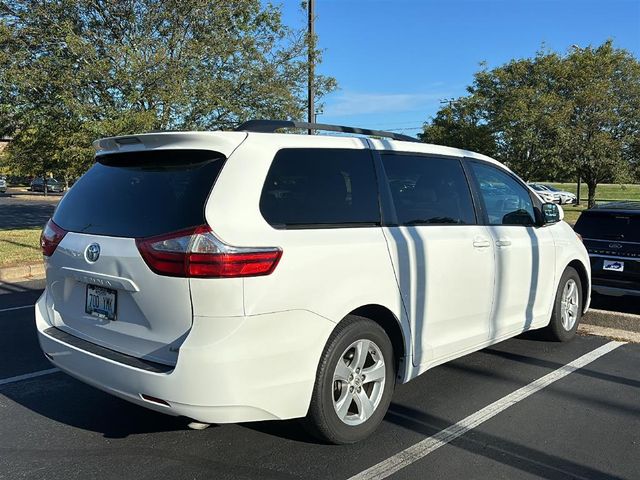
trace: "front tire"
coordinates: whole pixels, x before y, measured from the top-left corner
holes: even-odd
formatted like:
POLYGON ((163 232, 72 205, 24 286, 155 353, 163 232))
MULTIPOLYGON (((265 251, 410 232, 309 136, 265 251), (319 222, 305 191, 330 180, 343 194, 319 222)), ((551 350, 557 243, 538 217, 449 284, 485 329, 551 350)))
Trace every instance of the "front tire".
POLYGON ((582 314, 582 287, 580 277, 575 269, 571 267, 567 267, 562 276, 559 284, 555 299, 553 311, 550 323, 546 330, 547 335, 550 340, 564 342, 571 340, 575 336, 582 314))
POLYGON ((336 444, 348 444, 357 442, 372 434, 380 424, 389 406, 395 383, 395 359, 392 345, 386 332, 376 323, 366 318, 350 315, 338 324, 328 341, 320 361, 313 393, 305 425, 308 431, 321 440, 336 444))

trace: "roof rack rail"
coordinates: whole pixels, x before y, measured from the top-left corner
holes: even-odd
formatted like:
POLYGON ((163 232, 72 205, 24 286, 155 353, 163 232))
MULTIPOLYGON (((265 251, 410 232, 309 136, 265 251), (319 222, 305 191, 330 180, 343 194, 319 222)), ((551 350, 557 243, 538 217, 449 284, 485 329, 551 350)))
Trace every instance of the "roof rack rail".
POLYGON ((382 137, 401 141, 420 142, 417 138, 406 135, 391 132, 336 125, 283 120, 249 120, 238 126, 235 131, 243 131, 267 133, 273 133, 280 129, 290 128, 329 131, 357 134, 382 137))

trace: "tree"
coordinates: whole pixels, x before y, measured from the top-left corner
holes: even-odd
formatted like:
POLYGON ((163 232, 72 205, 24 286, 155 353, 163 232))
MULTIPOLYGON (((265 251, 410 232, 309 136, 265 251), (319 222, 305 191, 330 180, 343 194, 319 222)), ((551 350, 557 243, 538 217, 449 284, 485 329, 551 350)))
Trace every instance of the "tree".
POLYGON ((489 127, 483 120, 476 105, 472 104, 470 97, 449 101, 447 106, 439 110, 436 116, 430 124, 425 124, 423 132, 417 136, 424 142, 443 145, 475 151, 491 156, 496 154, 496 142, 489 127))
POLYGON ((484 69, 476 74, 474 83, 469 89, 470 95, 481 109, 481 113, 495 137, 497 146, 497 157, 515 171, 526 181, 533 179, 546 172, 562 168, 562 164, 559 160, 559 129, 567 115, 567 108, 558 87, 562 61, 558 55, 553 53, 539 52, 535 58, 514 60, 503 66, 490 70, 484 69))
POLYGON ((627 51, 614 48, 610 40, 600 46, 573 50, 564 55, 542 50, 533 58, 515 60, 491 70, 484 68, 476 74, 467 96, 460 98, 441 110, 430 125, 426 126, 422 138, 465 147, 462 133, 471 125, 483 127, 483 135, 491 135, 495 143, 495 155, 525 180, 540 179, 556 179, 581 176, 589 187, 589 206, 595 204, 595 193, 598 183, 626 179, 632 169, 637 169, 640 138, 640 63, 627 51), (459 104, 463 106, 464 114, 456 113, 459 104))
MULTIPOLYGON (((205 129, 230 128, 249 118, 302 118, 305 110, 306 50, 308 41, 304 29, 293 30, 283 25, 279 7, 264 5, 258 0, 236 0, 228 2, 207 0, 0 0, 0 133, 14 136, 8 160, 24 171, 63 169, 70 177, 82 173, 92 161, 91 141, 99 137, 162 129, 205 129)), ((318 97, 335 88, 335 79, 316 75, 316 89, 318 97)))
POLYGON ((617 181, 625 178, 631 171, 637 158, 637 146, 640 141, 640 63, 628 52, 614 48, 610 40, 595 48, 574 49, 566 58, 566 74, 564 78, 563 94, 570 108, 570 116, 563 129, 562 140, 566 158, 571 160, 578 173, 588 186, 588 207, 595 205, 596 186, 603 181, 617 181))

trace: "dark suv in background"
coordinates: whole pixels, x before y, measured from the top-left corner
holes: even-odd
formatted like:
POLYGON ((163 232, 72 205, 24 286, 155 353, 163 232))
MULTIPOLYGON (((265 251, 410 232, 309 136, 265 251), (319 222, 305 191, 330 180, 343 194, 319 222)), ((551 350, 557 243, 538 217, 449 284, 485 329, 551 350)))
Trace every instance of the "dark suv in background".
POLYGON ((575 226, 575 231, 581 235, 590 257, 592 273, 592 287, 593 291, 600 294, 617 296, 628 295, 640 296, 640 202, 613 202, 599 205, 582 213, 575 226))
MULTIPOLYGON (((65 188, 64 183, 52 178, 46 178, 46 186, 47 192, 56 193, 60 193, 64 192, 65 188)), ((45 186, 44 180, 40 177, 41 178, 34 178, 31 182, 30 186, 30 190, 34 192, 44 192, 45 186)))

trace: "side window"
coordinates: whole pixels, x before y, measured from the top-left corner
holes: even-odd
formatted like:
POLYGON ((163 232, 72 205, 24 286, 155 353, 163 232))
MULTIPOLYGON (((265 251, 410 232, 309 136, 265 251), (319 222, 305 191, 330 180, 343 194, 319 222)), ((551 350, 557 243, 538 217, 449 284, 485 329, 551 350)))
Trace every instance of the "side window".
POLYGON ((460 160, 433 157, 391 154, 382 154, 382 160, 394 203, 399 225, 455 224, 476 224, 475 214, 468 184, 460 160))
POLYGON ((266 178, 260 201, 260 209, 264 218, 275 228, 315 227, 320 228, 344 225, 353 226, 372 226, 380 224, 377 183, 372 157, 368 150, 333 149, 283 149, 276 154, 266 178))
POLYGON ((498 168, 481 163, 471 162, 472 168, 477 180, 479 189, 484 202, 490 225, 519 225, 530 226, 535 224, 535 215, 531 197, 527 189, 507 173, 498 168))

